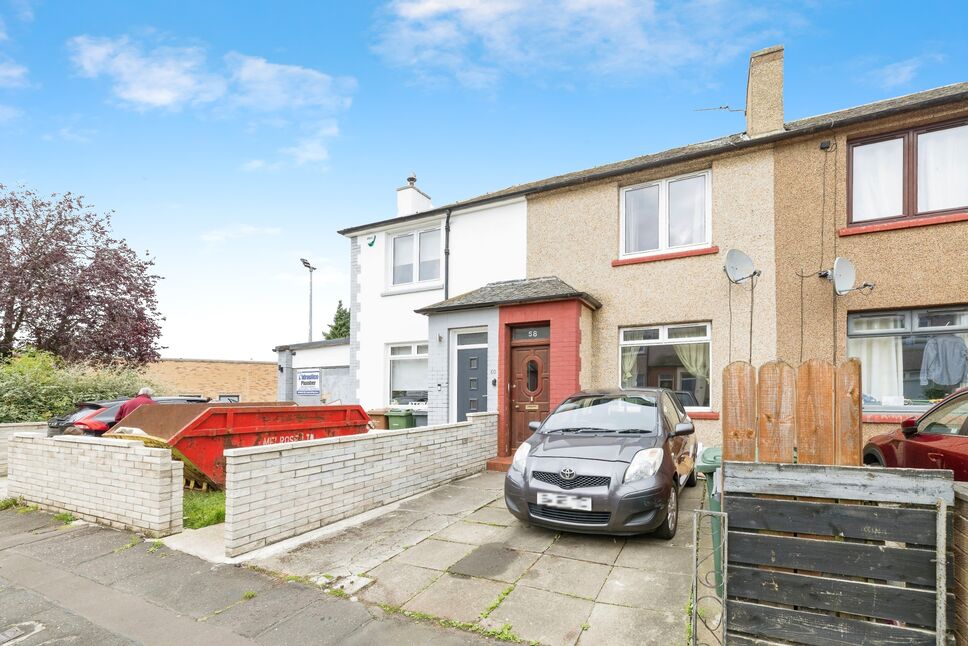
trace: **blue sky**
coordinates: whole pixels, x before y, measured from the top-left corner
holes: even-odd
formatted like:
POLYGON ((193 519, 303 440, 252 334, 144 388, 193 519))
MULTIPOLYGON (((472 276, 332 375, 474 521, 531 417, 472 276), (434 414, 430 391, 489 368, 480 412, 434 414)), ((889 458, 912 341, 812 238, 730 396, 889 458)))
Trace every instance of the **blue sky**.
POLYGON ((297 259, 310 257, 316 265, 316 335, 332 315, 337 299, 348 299, 348 242, 334 232, 339 228, 394 216, 395 190, 412 170, 437 205, 515 184, 744 130, 743 114, 695 109, 744 103, 748 53, 779 42, 786 46, 785 109, 790 120, 968 79, 968 2, 852 2, 760 3, 729 0, 683 3, 618 0, 401 0, 390 2, 89 2, 0 0, 0 183, 82 194, 100 210, 113 210, 115 229, 138 249, 151 251, 165 280, 158 291, 164 315, 164 356, 271 360, 273 344, 306 340, 307 278, 297 259))

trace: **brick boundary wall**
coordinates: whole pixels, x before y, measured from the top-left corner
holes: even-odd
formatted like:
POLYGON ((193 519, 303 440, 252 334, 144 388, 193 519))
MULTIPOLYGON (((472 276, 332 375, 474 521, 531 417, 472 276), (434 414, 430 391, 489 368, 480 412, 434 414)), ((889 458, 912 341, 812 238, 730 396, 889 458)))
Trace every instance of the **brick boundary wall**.
POLYGON ((59 436, 51 438, 38 434, 19 434, 10 439, 8 495, 51 511, 66 511, 81 519, 118 528, 141 532, 150 537, 165 536, 182 531, 183 463, 172 459, 170 450, 146 447, 141 442, 78 436, 59 436))
POLYGON ((955 482, 954 486, 955 494, 955 503, 953 513, 953 521, 952 546, 955 562, 954 574, 955 582, 954 588, 955 594, 955 616, 954 627, 957 644, 968 644, 968 483, 955 482))
POLYGON ((460 477, 481 471, 495 452, 497 429, 497 413, 469 414, 467 422, 394 431, 374 431, 364 434, 293 443, 226 450, 226 509, 225 544, 227 556, 232 557, 407 497, 460 477))
POLYGON ((7 476, 7 460, 9 440, 15 434, 27 432, 34 433, 42 432, 46 434, 47 422, 24 422, 22 423, 8 423, 0 424, 0 477, 7 476))

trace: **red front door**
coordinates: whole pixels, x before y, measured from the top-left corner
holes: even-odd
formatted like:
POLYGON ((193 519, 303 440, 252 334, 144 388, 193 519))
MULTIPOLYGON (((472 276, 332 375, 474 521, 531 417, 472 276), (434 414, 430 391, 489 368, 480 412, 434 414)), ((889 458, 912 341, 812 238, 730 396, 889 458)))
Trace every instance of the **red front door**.
POLYGON ((529 345, 511 348, 509 371, 510 395, 510 449, 512 453, 518 446, 529 438, 533 432, 528 425, 530 421, 541 421, 548 415, 550 402, 549 345, 529 345))

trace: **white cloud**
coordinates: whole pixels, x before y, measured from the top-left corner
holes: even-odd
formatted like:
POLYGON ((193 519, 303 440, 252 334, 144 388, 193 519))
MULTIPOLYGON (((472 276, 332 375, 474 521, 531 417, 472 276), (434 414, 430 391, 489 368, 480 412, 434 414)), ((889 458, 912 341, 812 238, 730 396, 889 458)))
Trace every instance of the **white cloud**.
POLYGON ((210 243, 218 243, 245 238, 272 236, 276 236, 281 233, 281 229, 277 227, 264 227, 245 224, 235 224, 224 227, 210 230, 201 234, 200 238, 204 241, 210 243))
POLYGON ((27 81, 27 68, 7 58, 0 57, 0 87, 19 87, 25 85, 27 81))
POLYGON ((586 73, 595 78, 624 78, 646 74, 671 73, 687 65, 702 65, 705 70, 779 38, 784 28, 803 25, 802 17, 784 7, 757 6, 735 0, 702 0, 661 5, 653 0, 492 0, 486 3, 473 0, 393 0, 385 7, 375 49, 392 65, 411 69, 420 80, 433 80, 450 77, 467 86, 482 88, 492 86, 505 74, 531 75, 553 71, 586 73))
POLYGON ((15 120, 23 114, 21 110, 13 107, 0 104, 0 124, 15 120))
POLYGON ((8 40, 8 36, 5 23, 2 17, 0 17, 0 42, 8 40))
POLYGON ((315 108, 334 111, 348 107, 350 103, 350 94, 355 90, 356 82, 351 78, 336 78, 314 69, 300 66, 271 63, 265 59, 232 52, 224 58, 231 72, 230 77, 235 89, 234 99, 237 104, 259 111, 270 111, 315 108))
POLYGON ((103 76, 111 78, 114 95, 125 103, 139 109, 158 108, 179 109, 185 105, 211 102, 223 95, 227 89, 224 79, 206 71, 206 53, 201 47, 173 47, 161 46, 145 51, 126 37, 114 38, 100 38, 83 35, 70 39, 68 45, 75 65, 82 76, 97 78, 103 76))
POLYGON ((10 4, 14 10, 19 20, 26 22, 32 22, 34 19, 33 2, 30 0, 10 0, 10 4))
POLYGON ((71 126, 64 126, 53 132, 47 133, 42 136, 42 140, 49 141, 60 140, 75 143, 83 144, 90 143, 96 131, 84 128, 75 128, 71 126))
POLYGON ((334 121, 325 121, 309 135, 301 139, 293 146, 280 149, 280 153, 291 158, 297 166, 313 163, 319 163, 328 160, 327 140, 338 136, 338 127, 334 121))
POLYGON ((876 85, 885 89, 890 89, 909 84, 916 76, 921 69, 927 65, 943 61, 945 56, 935 53, 929 53, 892 63, 870 70, 870 80, 876 85))

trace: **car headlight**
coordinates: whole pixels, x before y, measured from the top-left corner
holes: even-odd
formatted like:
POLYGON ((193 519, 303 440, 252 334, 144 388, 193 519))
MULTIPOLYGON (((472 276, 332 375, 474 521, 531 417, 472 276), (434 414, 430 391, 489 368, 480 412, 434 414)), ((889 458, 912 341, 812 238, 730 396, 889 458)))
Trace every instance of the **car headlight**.
POLYGON ((637 452, 626 471, 624 478, 624 483, 632 482, 655 475, 661 466, 664 456, 664 450, 661 448, 652 448, 637 452))
POLYGON ((515 452, 512 462, 512 468, 522 473, 524 472, 527 459, 530 449, 530 445, 526 443, 522 443, 515 452))

